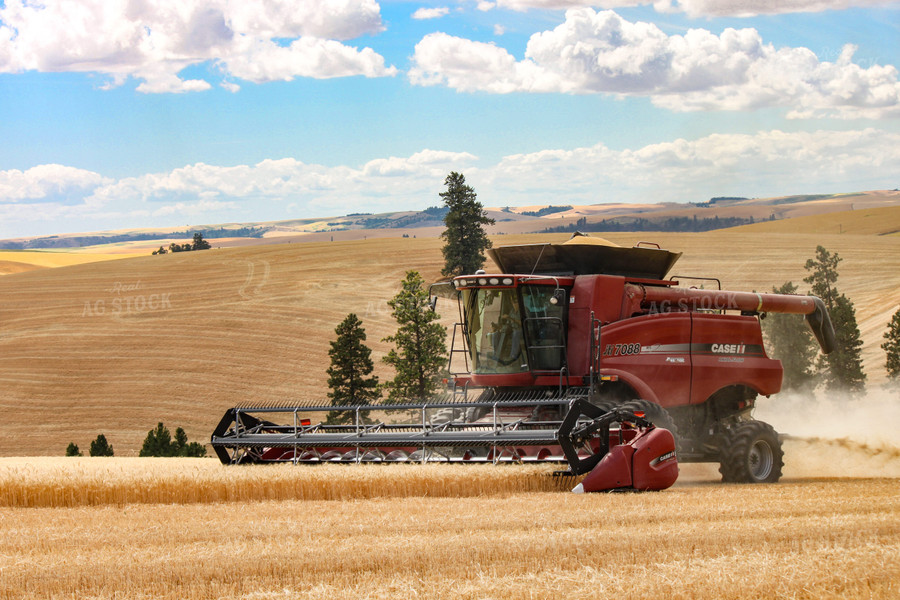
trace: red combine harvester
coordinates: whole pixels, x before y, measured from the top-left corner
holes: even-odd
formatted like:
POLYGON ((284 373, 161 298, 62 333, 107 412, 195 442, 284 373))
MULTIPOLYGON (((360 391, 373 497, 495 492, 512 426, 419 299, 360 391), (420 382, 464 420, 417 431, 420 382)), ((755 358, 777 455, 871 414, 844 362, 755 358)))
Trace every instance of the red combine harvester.
POLYGON ((574 491, 621 489, 665 489, 677 479, 677 462, 719 462, 724 482, 775 482, 781 477, 783 454, 777 432, 769 425, 750 417, 757 395, 769 396, 780 391, 783 371, 780 362, 766 357, 759 320, 768 312, 804 314, 824 353, 834 349, 834 332, 824 304, 817 297, 752 293, 679 287, 679 279, 703 279, 705 285, 718 280, 666 276, 681 255, 642 242, 632 248, 618 247, 600 239, 577 234, 566 243, 504 246, 487 251, 500 271, 462 276, 431 286, 436 295, 458 299, 460 319, 453 331, 450 390, 441 398, 420 404, 335 407, 325 405, 278 407, 239 407, 227 410, 212 436, 212 446, 223 463, 268 462, 389 462, 393 461, 508 462, 567 462, 572 475, 589 474, 574 491))

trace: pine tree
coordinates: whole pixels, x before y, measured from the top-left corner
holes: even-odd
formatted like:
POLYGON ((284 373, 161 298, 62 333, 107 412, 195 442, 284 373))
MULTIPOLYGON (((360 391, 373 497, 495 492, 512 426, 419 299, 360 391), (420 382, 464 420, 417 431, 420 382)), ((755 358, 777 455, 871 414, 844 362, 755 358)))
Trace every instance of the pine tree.
POLYGON ((99 434, 95 440, 90 443, 89 455, 92 457, 110 457, 114 456, 113 447, 108 442, 103 434, 99 434))
MULTIPOLYGON (((328 376, 328 385, 331 390, 328 394, 333 406, 367 405, 380 396, 377 376, 369 377, 374 368, 370 349, 362 343, 367 339, 360 320, 354 313, 350 313, 336 329, 337 339, 331 342, 329 353, 331 364, 326 372, 328 376)), ((328 415, 327 423, 351 422, 356 418, 352 413, 344 411, 334 411, 328 415)))
POLYGON ((193 234, 193 240, 190 250, 202 250, 209 249, 212 247, 208 241, 204 240, 202 235, 199 231, 193 234))
POLYGON ((182 428, 177 427, 174 440, 168 430, 161 421, 154 430, 150 430, 146 436, 139 454, 140 457, 201 457, 206 456, 206 450, 204 446, 196 442, 188 442, 188 436, 182 428))
POLYGON ((439 315, 431 309, 428 291, 420 274, 415 271, 408 271, 401 290, 388 304, 393 310, 392 315, 399 325, 397 332, 383 340, 397 345, 382 360, 395 368, 396 374, 393 380, 384 385, 389 392, 388 401, 394 403, 427 400, 437 391, 442 371, 446 366, 446 328, 439 323, 439 315))
POLYGON ((140 457, 161 457, 172 456, 172 443, 170 431, 160 421, 154 430, 150 430, 146 436, 139 454, 140 457))
POLYGON ((485 260, 484 251, 492 246, 482 225, 492 225, 495 221, 488 217, 481 204, 477 202, 475 190, 466 184, 464 175, 452 171, 444 180, 448 190, 439 194, 449 211, 444 217, 445 229, 440 236, 446 241, 442 250, 445 262, 442 274, 446 276, 454 276, 473 273, 483 267, 485 260))
POLYGON ((866 376, 862 369, 861 351, 862 343, 853 304, 845 295, 839 293, 835 285, 838 278, 837 266, 841 260, 837 253, 831 254, 823 246, 817 246, 816 259, 808 259, 804 268, 811 273, 803 280, 812 285, 811 293, 822 299, 828 309, 835 332, 835 349, 829 354, 819 356, 818 369, 823 372, 826 389, 833 390, 847 390, 853 392, 864 392, 866 376))
POLYGON ((880 347, 886 352, 886 367, 889 379, 893 382, 900 382, 900 309, 898 309, 893 316, 884 335, 885 340, 880 347))
POLYGON ((74 457, 83 456, 83 454, 80 450, 77 444, 70 442, 66 450, 66 457, 74 457))
MULTIPOLYGON (((814 362, 818 350, 812 334, 801 315, 777 313, 770 313, 763 322, 771 356, 780 360, 784 370, 782 390, 787 391, 799 391, 814 387, 814 362)), ((774 294, 797 294, 798 288, 791 282, 787 282, 780 287, 773 288, 774 294)))

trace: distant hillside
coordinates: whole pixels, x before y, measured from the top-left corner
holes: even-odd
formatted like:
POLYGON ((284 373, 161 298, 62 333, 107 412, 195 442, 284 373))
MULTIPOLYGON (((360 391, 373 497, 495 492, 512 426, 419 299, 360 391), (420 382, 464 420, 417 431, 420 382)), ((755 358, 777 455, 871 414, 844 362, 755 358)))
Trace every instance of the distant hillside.
MULTIPOLYGON (((490 235, 587 231, 599 232, 638 231, 700 232, 829 214, 900 206, 900 190, 836 194, 814 194, 765 198, 715 197, 703 202, 687 203, 631 204, 610 203, 587 205, 553 204, 519 207, 485 208, 496 224, 487 228, 490 235)), ((282 221, 202 225, 184 230, 138 229, 45 236, 0 241, 0 249, 91 248, 103 252, 105 246, 116 244, 128 251, 141 252, 169 242, 189 241, 197 231, 218 247, 241 246, 288 242, 343 241, 373 237, 438 237, 443 229, 444 207, 430 207, 421 211, 401 211, 374 214, 360 213, 324 218, 301 218, 282 221)))
POLYGON ((776 220, 757 223, 736 228, 737 231, 767 233, 824 233, 882 235, 900 235, 900 205, 880 208, 872 208, 798 217, 787 220, 776 220))
POLYGON ((126 242, 145 241, 156 241, 177 238, 191 239, 195 233, 200 233, 207 239, 248 237, 253 238, 261 238, 268 229, 260 226, 248 226, 244 227, 226 228, 222 227, 212 228, 199 228, 180 231, 140 231, 119 233, 115 232, 92 234, 79 234, 36 237, 19 240, 0 240, 0 249, 19 250, 73 248, 126 242))

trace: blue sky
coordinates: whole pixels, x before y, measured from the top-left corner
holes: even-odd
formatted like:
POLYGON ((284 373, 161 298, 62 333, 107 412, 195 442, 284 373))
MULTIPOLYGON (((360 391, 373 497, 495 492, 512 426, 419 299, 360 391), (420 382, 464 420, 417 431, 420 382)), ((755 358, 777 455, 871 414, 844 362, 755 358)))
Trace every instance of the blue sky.
POLYGON ((5 0, 0 11, 0 238, 83 231, 257 221, 422 208, 438 204, 446 173, 462 171, 485 206, 705 201, 713 196, 758 196, 856 191, 900 187, 900 2, 833 0, 658 0, 450 0, 442 1, 369 0, 5 0))

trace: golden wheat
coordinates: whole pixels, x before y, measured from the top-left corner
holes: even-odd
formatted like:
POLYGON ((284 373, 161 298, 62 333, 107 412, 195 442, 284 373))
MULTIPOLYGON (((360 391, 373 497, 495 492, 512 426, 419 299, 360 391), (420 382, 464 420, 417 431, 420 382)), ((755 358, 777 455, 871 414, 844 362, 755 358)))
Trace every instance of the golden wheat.
POLYGON ((887 479, 819 481, 766 486, 692 484, 649 494, 578 495, 565 493, 524 493, 464 498, 377 498, 343 501, 302 501, 224 502, 200 505, 131 504, 67 509, 0 508, 0 598, 150 598, 171 599, 226 598, 489 598, 500 599, 585 597, 754 599, 759 598, 895 598, 900 589, 900 481, 887 479))
POLYGON ((0 459, 0 507, 68 507, 157 503, 178 504, 272 500, 340 500, 421 496, 458 498, 528 492, 569 490, 576 483, 570 478, 550 475, 560 466, 488 465, 291 465, 226 466, 213 459, 93 458, 62 458, 0 459))

